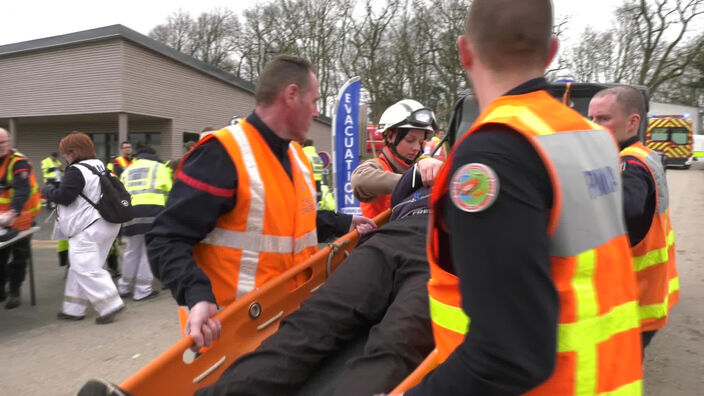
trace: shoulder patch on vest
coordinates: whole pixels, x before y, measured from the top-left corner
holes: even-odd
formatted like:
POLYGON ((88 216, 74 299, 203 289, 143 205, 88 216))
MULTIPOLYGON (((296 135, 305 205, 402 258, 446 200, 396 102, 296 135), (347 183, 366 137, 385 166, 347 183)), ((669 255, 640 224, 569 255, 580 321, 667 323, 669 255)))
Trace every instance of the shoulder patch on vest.
POLYGON ((483 211, 492 205, 498 196, 499 188, 499 181, 493 169, 486 165, 479 163, 470 163, 459 168, 453 175, 449 187, 451 200, 455 206, 464 211, 472 213, 483 211))

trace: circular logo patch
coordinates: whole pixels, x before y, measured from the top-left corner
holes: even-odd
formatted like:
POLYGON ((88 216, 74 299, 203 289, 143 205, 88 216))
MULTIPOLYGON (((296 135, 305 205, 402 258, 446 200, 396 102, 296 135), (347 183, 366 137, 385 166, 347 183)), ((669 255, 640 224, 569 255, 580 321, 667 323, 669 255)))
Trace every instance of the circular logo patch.
POLYGON ((498 196, 499 186, 499 182, 494 170, 484 164, 476 163, 472 163, 463 166, 456 171, 452 177, 450 185, 450 194, 452 202, 460 209, 467 212, 473 213, 482 211, 491 206, 498 196))

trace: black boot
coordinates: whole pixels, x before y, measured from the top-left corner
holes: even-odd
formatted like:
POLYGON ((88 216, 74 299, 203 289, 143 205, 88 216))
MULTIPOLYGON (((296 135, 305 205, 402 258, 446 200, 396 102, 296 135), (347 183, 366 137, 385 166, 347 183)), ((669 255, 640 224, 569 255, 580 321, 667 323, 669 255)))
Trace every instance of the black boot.
POLYGON ((107 258, 107 264, 108 270, 113 278, 117 278, 121 276, 121 274, 118 269, 118 259, 117 255, 109 255, 107 258))
POLYGON ((68 265, 68 251, 61 251, 63 252, 58 252, 59 262, 59 266, 63 267, 68 265))
POLYGON ((4 286, 0 288, 0 302, 1 302, 5 301, 7 297, 4 286))
POLYGON ((20 303, 20 298, 19 293, 14 293, 10 292, 9 296, 5 305, 5 309, 13 309, 19 306, 21 302, 20 303))

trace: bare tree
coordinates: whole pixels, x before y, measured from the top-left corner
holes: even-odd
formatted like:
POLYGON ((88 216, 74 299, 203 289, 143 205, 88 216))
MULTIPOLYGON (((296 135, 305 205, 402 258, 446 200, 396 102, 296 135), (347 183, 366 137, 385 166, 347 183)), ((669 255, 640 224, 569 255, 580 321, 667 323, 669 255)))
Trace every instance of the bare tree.
POLYGON ((346 47, 340 67, 346 76, 352 76, 357 75, 361 77, 369 96, 372 120, 378 120, 383 110, 391 104, 388 99, 381 100, 390 89, 395 87, 387 85, 389 74, 394 79, 393 72, 394 65, 390 53, 391 48, 394 44, 387 39, 389 35, 389 27, 394 20, 401 5, 401 0, 389 0, 385 7, 375 10, 375 0, 365 0, 363 7, 363 15, 361 20, 351 20, 349 26, 349 43, 346 47))
POLYGON ((640 0, 638 1, 629 1, 618 10, 618 14, 633 22, 630 26, 635 37, 640 54, 641 66, 638 72, 636 83, 647 86, 654 92, 666 81, 680 76, 702 48, 703 41, 698 41, 694 48, 686 52, 682 51, 684 40, 692 21, 704 12, 704 0, 640 0))
MULTIPOLYGON (((550 68, 545 72, 546 76, 549 80, 554 80, 558 78, 560 74, 566 71, 569 67, 569 59, 565 56, 563 51, 560 51, 556 60, 556 65, 550 68)), ((553 27, 553 34, 556 38, 561 39, 565 36, 565 33, 569 30, 570 16, 563 16, 553 27)))
POLYGON ((204 12, 195 20, 187 13, 180 10, 169 16, 166 23, 155 27, 148 35, 186 54, 194 57, 213 66, 229 71, 233 69, 233 62, 231 58, 236 46, 237 40, 241 33, 240 23, 235 14, 227 9, 215 9, 209 12, 204 12))
POLYGON ((184 53, 192 56, 195 52, 194 48, 193 31, 195 23, 189 14, 180 9, 168 16, 165 24, 156 25, 150 32, 148 36, 184 53))
POLYGON ((587 81, 624 83, 646 85, 655 96, 663 84, 682 76, 695 58, 704 48, 704 42, 702 33, 689 40, 687 33, 691 31, 693 22, 702 19, 701 15, 704 11, 704 0, 627 0, 616 12, 618 27, 604 32, 596 32, 587 28, 582 36, 580 44, 571 51, 571 69, 580 80, 587 81))
POLYGON ((231 11, 227 9, 215 9, 210 12, 205 12, 201 14, 195 22, 193 35, 195 52, 194 56, 206 63, 225 70, 232 70, 233 64, 230 58, 236 48, 237 38, 241 33, 240 23, 235 14, 231 11))

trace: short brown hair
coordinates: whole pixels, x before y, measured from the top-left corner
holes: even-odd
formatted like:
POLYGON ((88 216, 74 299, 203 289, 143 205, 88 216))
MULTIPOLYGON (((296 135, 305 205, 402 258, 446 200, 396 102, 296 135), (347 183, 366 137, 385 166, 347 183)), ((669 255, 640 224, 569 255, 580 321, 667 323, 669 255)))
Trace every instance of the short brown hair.
POLYGON ((552 5, 551 0, 475 0, 471 3, 467 16, 465 27, 467 35, 474 46, 479 58, 488 66, 498 71, 511 70, 519 67, 543 65, 548 55, 553 26, 552 5))
POLYGON ((93 159, 97 158, 93 143, 90 137, 84 133, 77 131, 73 131, 62 139, 59 144, 59 148, 62 153, 71 155, 76 160, 80 160, 93 159))
POLYGON ((265 105, 273 103, 281 91, 289 84, 295 84, 304 92, 307 90, 311 82, 310 73, 316 73, 313 65, 307 60, 300 57, 289 55, 279 55, 266 64, 259 76, 257 87, 255 95, 256 103, 265 105))
POLYGON ((641 117, 641 121, 645 116, 645 98, 643 93, 634 87, 626 86, 620 85, 622 86, 616 86, 604 89, 598 92, 594 96, 594 98, 601 98, 610 95, 614 95, 616 98, 616 102, 620 103, 628 115, 633 114, 637 114, 641 117))

